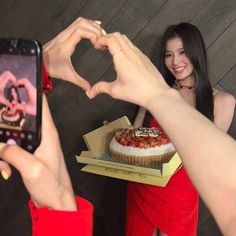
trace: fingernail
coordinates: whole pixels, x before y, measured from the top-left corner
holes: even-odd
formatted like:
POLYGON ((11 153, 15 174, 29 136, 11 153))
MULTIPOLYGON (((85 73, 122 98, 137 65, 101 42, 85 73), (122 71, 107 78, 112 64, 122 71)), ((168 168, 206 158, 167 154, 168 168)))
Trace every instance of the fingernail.
POLYGON ((5 143, 1 143, 0 141, 0 149, 1 149, 7 144, 5 143))
POLYGON ((12 139, 8 139, 7 142, 8 145, 16 145, 16 141, 12 139))
POLYGON ((102 22, 98 20, 93 21, 97 24, 101 25, 102 22))
POLYGON ((88 91, 85 92, 88 98, 91 99, 90 95, 88 91))
POLYGON ((9 176, 7 172, 4 170, 3 171, 2 169, 1 174, 4 180, 8 180, 9 176))
POLYGON ((102 28, 102 33, 103 35, 107 35, 106 31, 103 29, 102 28))

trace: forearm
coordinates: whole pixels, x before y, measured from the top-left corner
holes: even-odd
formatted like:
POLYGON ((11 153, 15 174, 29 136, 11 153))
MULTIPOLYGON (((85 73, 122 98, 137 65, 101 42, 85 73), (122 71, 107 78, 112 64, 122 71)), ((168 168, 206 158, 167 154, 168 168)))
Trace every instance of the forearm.
POLYGON ((236 152, 236 142, 198 112, 186 103, 183 100, 177 92, 171 89, 169 91, 158 96, 149 101, 148 108, 161 125, 175 146, 181 157, 185 167, 190 177, 201 195, 215 216, 222 230, 225 230, 236 209, 236 184, 235 180, 236 152), (226 171, 227 173, 227 177, 221 177, 226 171))

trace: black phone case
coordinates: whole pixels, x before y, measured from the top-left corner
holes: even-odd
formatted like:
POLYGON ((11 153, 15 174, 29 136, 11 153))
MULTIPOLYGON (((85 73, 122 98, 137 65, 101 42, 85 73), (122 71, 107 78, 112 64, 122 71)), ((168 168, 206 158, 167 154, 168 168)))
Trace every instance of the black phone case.
MULTIPOLYGON (((11 144, 15 143, 30 152, 33 153, 40 143, 41 139, 42 106, 42 48, 39 42, 30 39, 10 38, 0 38, 0 75, 6 71, 10 71, 19 80, 22 76, 28 79, 36 89, 36 96, 37 100, 36 111, 36 115, 30 115, 26 113, 18 111, 17 109, 13 109, 10 111, 9 107, 2 108, 0 111, 0 142, 6 142, 11 144)), ((27 100, 27 92, 25 87, 15 87, 14 83, 10 81, 8 85, 6 83, 4 89, 4 98, 11 102, 11 106, 16 105, 14 103, 20 103, 22 104, 22 100, 21 96, 27 100), (14 102, 10 95, 7 98, 6 94, 10 94, 15 98, 14 102)), ((0 88, 0 92, 3 92, 0 88)), ((4 106, 6 104, 0 104, 4 106)))

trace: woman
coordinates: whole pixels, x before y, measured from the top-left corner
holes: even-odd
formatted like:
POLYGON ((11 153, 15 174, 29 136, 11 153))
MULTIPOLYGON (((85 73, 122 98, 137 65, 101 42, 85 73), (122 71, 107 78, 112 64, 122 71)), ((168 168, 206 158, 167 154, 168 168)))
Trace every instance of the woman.
MULTIPOLYGON (((194 26, 188 23, 181 23, 169 27, 164 34, 162 41, 159 68, 167 83, 178 91, 184 100, 212 121, 221 129, 227 132, 233 119, 235 101, 234 97, 227 93, 213 89, 210 84, 207 72, 207 63, 206 52, 203 39, 199 30, 194 26)), ((127 206, 126 231, 126 236, 139 235, 152 236, 157 228, 160 230, 160 235, 179 236, 191 236, 197 234, 197 229, 198 209, 199 201, 198 194, 188 177, 183 166, 179 171, 173 175, 171 179, 165 188, 135 183, 129 183, 128 187, 127 206)), ((141 106, 134 122, 134 127, 139 127, 144 125, 144 120, 146 112, 141 106)), ((149 118, 148 126, 159 126, 158 122, 153 118, 149 118)))
POLYGON ((22 110, 17 108, 18 104, 21 104, 21 101, 19 93, 17 87, 16 88, 13 84, 11 87, 7 89, 7 95, 6 97, 11 104, 12 109, 8 107, 5 111, 2 112, 2 120, 6 123, 10 125, 16 126, 20 126, 21 122, 21 121, 24 117, 23 111, 22 110))

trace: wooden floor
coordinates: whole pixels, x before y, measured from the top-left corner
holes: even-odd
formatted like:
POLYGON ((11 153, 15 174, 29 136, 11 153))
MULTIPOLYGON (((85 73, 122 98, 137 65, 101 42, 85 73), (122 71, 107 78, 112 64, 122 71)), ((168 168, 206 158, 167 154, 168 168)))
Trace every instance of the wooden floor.
MULTIPOLYGON (((158 39, 168 25, 184 21, 191 22, 199 27, 205 39, 209 58, 209 73, 213 86, 230 92, 236 96, 236 85, 235 81, 236 73, 235 59, 236 53, 236 0, 177 0, 65 0, 0 0, 0 37, 25 37, 37 39, 44 43, 53 37, 79 16, 100 20, 107 32, 120 31, 125 34, 147 54, 151 57, 153 47, 158 45, 158 39)), ((54 79, 54 91, 47 96, 55 123, 58 129, 67 166, 69 170, 75 192, 90 200, 95 205, 94 226, 94 236, 124 236, 125 201, 126 193, 126 183, 127 182, 80 172, 82 166, 76 162, 75 155, 86 149, 82 135, 102 125, 103 120, 111 121, 126 114, 132 122, 136 113, 137 107, 131 104, 113 99, 105 95, 101 95, 94 100, 89 100, 81 89, 69 83, 60 81, 54 79)), ((7 182, 0 179, 0 236, 31 235, 31 223, 27 206, 28 195, 22 183, 18 173, 14 170, 13 175, 7 182)), ((99 53, 93 50, 88 42, 82 41, 72 58, 74 66, 81 75, 87 77, 91 83, 101 80, 112 81, 115 77, 110 56, 106 53, 99 53)), ((205 236, 220 236, 221 234, 213 218, 202 202, 200 205, 198 235, 205 236)), ((235 139, 236 136, 236 117, 229 132, 235 139)))

